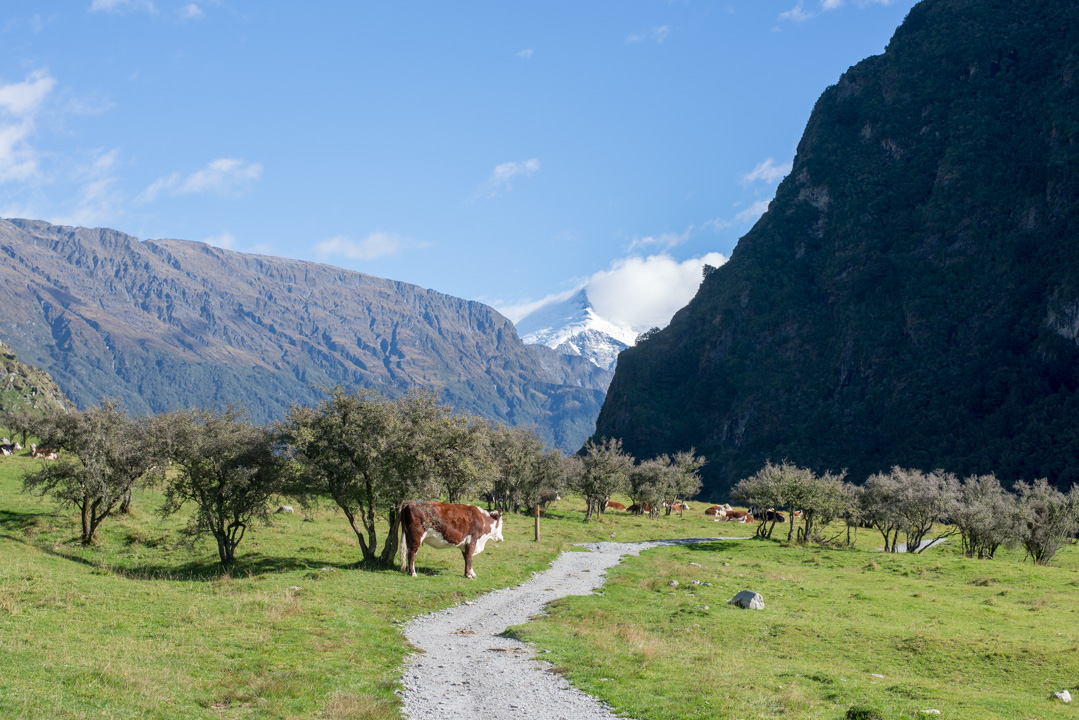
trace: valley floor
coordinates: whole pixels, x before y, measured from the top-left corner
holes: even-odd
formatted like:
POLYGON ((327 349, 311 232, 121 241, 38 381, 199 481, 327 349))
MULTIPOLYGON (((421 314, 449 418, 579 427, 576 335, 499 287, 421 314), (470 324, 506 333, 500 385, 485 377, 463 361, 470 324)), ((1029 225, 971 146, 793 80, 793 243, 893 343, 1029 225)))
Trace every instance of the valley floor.
MULTIPOLYGON (((460 554, 423 548, 418 559, 419 577, 357 567, 358 549, 345 519, 328 507, 277 516, 272 526, 253 528, 238 549, 238 564, 223 574, 210 545, 185 543, 182 517, 163 521, 155 514, 162 498, 152 490, 137 494, 132 515, 106 520, 97 547, 78 546, 75 514, 19 492, 19 477, 35 462, 26 457, 0 458, 0 718, 391 718, 401 716, 401 674, 409 652, 404 622, 527 581, 575 543, 752 534, 752 527, 714 522, 702 516, 702 503, 684 517, 644 518, 609 514, 597 522, 583 523, 579 500, 562 500, 543 521, 541 543, 532 542, 532 518, 508 517, 504 543, 490 544, 476 560, 477 581, 464 580, 460 554)), ((1079 549, 1069 545, 1047 569, 1020 563, 1021 554, 1003 552, 993 561, 964 560, 953 542, 919 556, 884 556, 876 533, 861 531, 857 549, 798 548, 757 540, 652 549, 613 568, 601 592, 555 601, 544 615, 507 633, 533 644, 569 682, 626 716, 646 718, 844 718, 851 708, 877 708, 883 718, 908 716, 912 710, 940 709, 944 718, 1079 718, 1074 707, 1050 703, 1048 693, 1079 683, 1079 549), (765 611, 740 611, 725 602, 741 589, 754 589, 765 597, 765 611)))

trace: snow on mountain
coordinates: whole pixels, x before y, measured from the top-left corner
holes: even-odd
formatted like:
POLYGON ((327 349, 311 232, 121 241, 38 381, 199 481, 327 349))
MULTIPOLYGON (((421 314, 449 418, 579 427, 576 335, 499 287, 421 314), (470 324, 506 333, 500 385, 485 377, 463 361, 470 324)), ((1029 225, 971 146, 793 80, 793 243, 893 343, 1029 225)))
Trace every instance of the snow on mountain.
POLYGON ((545 345, 563 354, 582 356, 604 369, 614 369, 619 352, 635 344, 638 331, 618 324, 597 315, 584 288, 568 299, 542 306, 520 320, 515 324, 523 343, 545 345))

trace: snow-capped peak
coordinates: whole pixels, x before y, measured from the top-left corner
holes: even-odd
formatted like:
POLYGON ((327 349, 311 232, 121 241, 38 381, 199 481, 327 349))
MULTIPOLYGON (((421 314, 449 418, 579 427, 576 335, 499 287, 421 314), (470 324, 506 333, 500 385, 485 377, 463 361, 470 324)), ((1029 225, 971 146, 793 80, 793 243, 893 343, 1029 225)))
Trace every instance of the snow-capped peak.
POLYGON ((635 343, 637 333, 634 329, 617 324, 598 315, 589 301, 586 290, 582 289, 568 299, 541 306, 515 324, 522 341, 528 344, 543 344, 565 354, 583 356, 602 368, 611 369, 615 366, 618 353, 635 343))

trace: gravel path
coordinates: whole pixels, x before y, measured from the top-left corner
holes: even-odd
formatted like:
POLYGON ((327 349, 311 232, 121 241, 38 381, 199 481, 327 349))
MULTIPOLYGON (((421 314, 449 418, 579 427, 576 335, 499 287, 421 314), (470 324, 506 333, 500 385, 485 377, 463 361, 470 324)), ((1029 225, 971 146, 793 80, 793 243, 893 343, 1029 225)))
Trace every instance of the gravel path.
POLYGON ((440 612, 417 617, 405 626, 406 639, 425 652, 411 656, 403 674, 405 715, 416 720, 490 717, 547 720, 609 719, 617 717, 608 706, 575 689, 534 659, 534 650, 526 644, 499 635, 509 627, 522 624, 541 611, 547 602, 568 595, 586 595, 603 583, 606 571, 620 562, 623 555, 635 555, 650 548, 745 538, 689 538, 631 543, 600 542, 582 545, 591 552, 564 551, 547 570, 519 586, 493 591, 475 600, 440 612))

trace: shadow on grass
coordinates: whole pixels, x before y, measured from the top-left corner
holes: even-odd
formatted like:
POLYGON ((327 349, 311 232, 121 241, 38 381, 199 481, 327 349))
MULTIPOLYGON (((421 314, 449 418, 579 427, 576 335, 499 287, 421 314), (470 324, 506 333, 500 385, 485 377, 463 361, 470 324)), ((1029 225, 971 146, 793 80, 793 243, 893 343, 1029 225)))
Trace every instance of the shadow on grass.
POLYGON ((0 509, 0 531, 12 533, 22 533, 40 524, 42 519, 50 517, 54 515, 53 511, 27 512, 17 512, 0 509))

